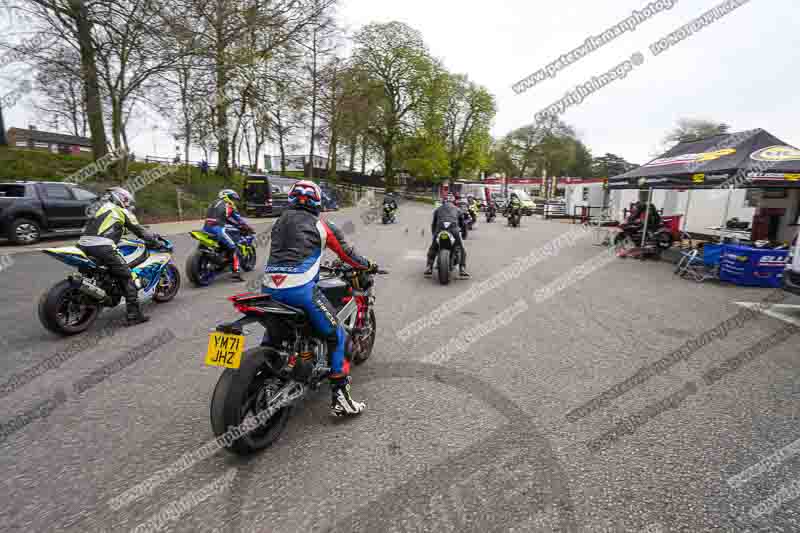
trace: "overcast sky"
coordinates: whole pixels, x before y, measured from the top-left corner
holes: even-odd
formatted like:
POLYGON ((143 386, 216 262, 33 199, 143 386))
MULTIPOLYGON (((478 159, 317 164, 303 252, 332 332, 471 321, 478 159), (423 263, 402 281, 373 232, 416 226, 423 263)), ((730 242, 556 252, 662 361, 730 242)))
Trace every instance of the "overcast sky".
MULTIPOLYGON (((577 46, 648 5, 649 0, 495 0, 487 3, 470 0, 341 0, 340 19, 351 32, 368 23, 400 20, 421 31, 432 54, 442 60, 450 71, 464 73, 495 95, 499 108, 492 134, 499 136, 533 121, 534 114, 562 97, 566 91, 606 71, 640 51, 645 60, 624 79, 614 81, 564 113, 561 117, 574 127, 595 156, 610 152, 640 164, 649 160, 667 131, 682 117, 713 119, 729 123, 734 131, 761 127, 794 146, 800 146, 800 71, 796 68, 800 51, 800 0, 753 0, 655 57, 648 46, 718 4, 718 0, 678 0, 672 9, 660 13, 548 79, 518 95, 510 86, 577 46)), ((152 129, 161 120, 153 114, 141 117, 131 129, 132 146, 137 154, 153 154, 154 148, 161 157, 174 154, 174 140, 152 129)), ((7 126, 26 126, 37 121, 28 97, 8 113, 7 126)))

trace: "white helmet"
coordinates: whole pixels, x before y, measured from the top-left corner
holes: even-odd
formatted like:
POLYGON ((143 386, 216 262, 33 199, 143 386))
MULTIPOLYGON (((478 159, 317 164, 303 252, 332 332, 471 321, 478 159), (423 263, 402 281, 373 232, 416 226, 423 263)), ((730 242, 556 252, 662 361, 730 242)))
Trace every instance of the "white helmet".
POLYGON ((121 187, 113 187, 106 190, 111 202, 124 209, 132 209, 135 205, 135 199, 132 193, 121 187))

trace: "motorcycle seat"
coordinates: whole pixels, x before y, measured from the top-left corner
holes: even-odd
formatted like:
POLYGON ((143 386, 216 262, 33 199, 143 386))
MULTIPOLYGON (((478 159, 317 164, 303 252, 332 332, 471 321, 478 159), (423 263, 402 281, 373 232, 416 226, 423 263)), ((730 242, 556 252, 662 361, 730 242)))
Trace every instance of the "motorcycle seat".
POLYGON ((268 294, 259 294, 248 293, 237 295, 230 298, 235 304, 242 304, 251 308, 255 308, 264 313, 279 314, 290 316, 305 316, 306 314, 304 310, 276 301, 268 294))

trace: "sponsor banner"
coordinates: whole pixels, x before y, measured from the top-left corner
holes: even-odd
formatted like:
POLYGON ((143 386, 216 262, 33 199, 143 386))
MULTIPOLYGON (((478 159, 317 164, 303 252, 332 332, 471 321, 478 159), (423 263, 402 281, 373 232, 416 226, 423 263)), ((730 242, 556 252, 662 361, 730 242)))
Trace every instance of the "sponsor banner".
POLYGON ((800 150, 787 145, 778 145, 764 148, 751 153, 750 158, 757 161, 771 162, 794 161, 800 161, 800 150))
POLYGON ((772 173, 748 172, 746 176, 748 181, 773 181, 777 180, 782 181, 791 181, 795 182, 800 181, 800 174, 775 172, 776 173, 772 173))
POLYGON ((736 153, 736 149, 730 148, 708 152, 684 154, 672 157, 662 158, 656 159, 642 166, 651 167, 677 165, 696 163, 701 163, 716 160, 722 157, 728 156, 736 153))
POLYGON ((781 267, 786 265, 789 261, 789 256, 764 256, 759 259, 758 266, 774 266, 781 267))

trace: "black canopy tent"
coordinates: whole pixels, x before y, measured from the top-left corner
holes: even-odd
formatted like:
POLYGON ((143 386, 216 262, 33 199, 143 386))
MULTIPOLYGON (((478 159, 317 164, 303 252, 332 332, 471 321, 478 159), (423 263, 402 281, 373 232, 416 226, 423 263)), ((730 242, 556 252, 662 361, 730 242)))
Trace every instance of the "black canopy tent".
POLYGON ((788 145, 762 129, 719 135, 696 141, 680 143, 655 159, 626 173, 609 178, 608 189, 646 189, 650 188, 673 189, 701 189, 716 188, 732 185, 738 188, 800 188, 800 150, 788 145))
MULTIPOLYGON (((728 189, 728 201, 721 226, 723 233, 729 208, 730 195, 733 188, 800 188, 800 150, 789 145, 761 128, 737 133, 723 134, 695 141, 679 143, 659 157, 629 172, 608 178, 608 190, 649 189, 652 200, 652 189, 688 189, 691 196, 691 189, 728 189)), ((689 205, 687 201, 687 212, 684 217, 685 230, 689 205)))

